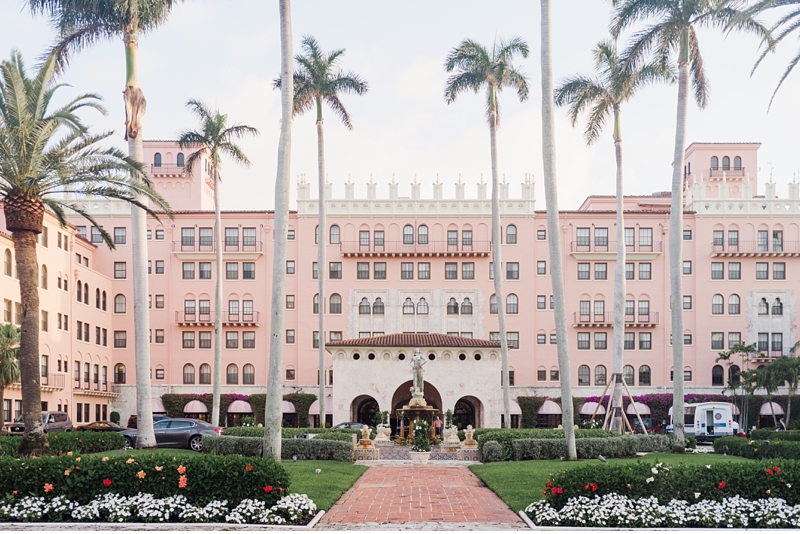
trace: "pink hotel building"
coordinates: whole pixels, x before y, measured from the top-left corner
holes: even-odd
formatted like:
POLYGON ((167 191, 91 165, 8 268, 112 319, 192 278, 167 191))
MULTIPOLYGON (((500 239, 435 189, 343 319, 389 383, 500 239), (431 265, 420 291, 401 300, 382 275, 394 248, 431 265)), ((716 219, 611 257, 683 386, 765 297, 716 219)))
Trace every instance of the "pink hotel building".
MULTIPOLYGON (((547 235, 544 210, 536 210, 532 182, 526 178, 517 196, 501 185, 505 300, 496 302, 490 273, 490 197, 487 184, 477 184, 477 196, 467 196, 465 184, 455 184, 455 197, 444 196, 441 183, 433 184, 433 197, 422 197, 420 184, 390 184, 388 197, 378 196, 376 184, 367 184, 367 198, 355 198, 353 183, 344 184, 344 197, 336 197, 328 185, 328 227, 323 231, 329 264, 321 270, 328 280, 322 304, 327 317, 327 403, 334 423, 357 419, 366 409, 394 410, 402 384, 410 378, 404 356, 416 342, 429 356, 426 392, 442 410, 455 408, 480 426, 499 426, 501 380, 496 344, 478 341, 497 339, 496 305, 506 306, 513 399, 519 395, 560 395, 547 240, 561 238, 566 281, 572 374, 575 395, 600 395, 610 377, 613 293, 616 244, 614 197, 590 195, 577 210, 561 212, 561 236, 547 235), (397 333, 449 334, 460 339, 426 336, 349 341, 397 333)), ((625 197, 626 301, 625 376, 634 394, 672 389, 667 243, 670 230, 683 233, 684 344, 686 392, 721 392, 725 370, 714 361, 719 352, 738 342, 757 343, 765 360, 784 353, 797 341, 796 316, 800 246, 800 184, 788 183, 788 195, 778 199, 774 183, 763 183, 763 195, 757 193, 757 143, 695 143, 686 148, 684 228, 669 229, 669 193, 625 197)), ((129 207, 120 202, 84 201, 97 220, 115 237, 116 250, 110 250, 86 221, 77 217, 63 230, 48 213, 40 240, 42 388, 45 407, 69 411, 74 423, 104 419, 114 409, 125 419, 136 411, 130 225, 129 207)), ((212 185, 202 164, 192 178, 183 176, 184 156, 172 141, 148 141, 145 151, 156 187, 175 209, 175 218, 150 219, 148 229, 153 394, 155 411, 164 411, 159 396, 165 393, 207 393, 211 391, 214 273, 212 185)), ((223 211, 224 287, 223 393, 263 393, 267 380, 273 215, 271 211, 223 211)), ((289 215, 283 391, 318 392, 316 248, 317 200, 310 196, 311 184, 297 183, 297 211, 289 215)), ((14 276, 12 240, 0 231, 5 270, 0 280, 5 321, 18 321, 19 289, 14 276)), ((5 420, 20 413, 20 388, 6 389, 5 420)))

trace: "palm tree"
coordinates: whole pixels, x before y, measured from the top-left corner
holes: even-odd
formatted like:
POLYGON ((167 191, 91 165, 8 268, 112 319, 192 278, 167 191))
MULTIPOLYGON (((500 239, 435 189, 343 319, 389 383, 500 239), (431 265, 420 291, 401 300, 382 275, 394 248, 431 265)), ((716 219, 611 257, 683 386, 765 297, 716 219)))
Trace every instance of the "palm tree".
POLYGON ((776 392, 781 381, 774 367, 769 365, 755 370, 755 377, 756 387, 764 389, 766 393, 773 421, 774 426, 777 427, 778 423, 773 402, 772 401, 773 394, 776 392))
POLYGON ((547 213, 547 232, 550 237, 548 241, 551 266, 551 276, 553 291, 558 360, 560 373, 562 418, 567 448, 567 459, 577 460, 575 439, 570 366, 565 304, 564 277, 562 261, 556 174, 554 95, 552 71, 551 10, 550 0, 541 0, 541 54, 542 118, 542 153, 547 213))
POLYGON ((726 352, 720 352, 715 361, 723 361, 727 362, 728 368, 728 379, 726 389, 730 389, 733 394, 735 405, 736 392, 737 388, 742 387, 742 405, 740 410, 741 424, 741 429, 746 430, 748 423, 748 407, 750 398, 752 391, 748 392, 752 385, 754 377, 751 370, 748 369, 751 356, 759 354, 756 343, 748 345, 744 343, 737 343, 726 352), (741 364, 737 373, 731 372, 733 362, 733 358, 738 355, 741 359, 741 364))
MULTIPOLYGON (((146 99, 138 83, 138 36, 155 29, 166 21, 172 9, 181 0, 27 0, 32 13, 47 13, 58 32, 58 39, 52 50, 60 70, 67 64, 70 54, 84 49, 101 40, 121 39, 124 45, 126 66, 126 79, 123 94, 126 115, 125 134, 130 158, 144 165, 142 134, 142 120, 146 107, 146 99)), ((153 448, 157 446, 153 429, 150 370, 149 311, 145 305, 134 306, 137 412, 138 427, 136 448, 153 448)), ((134 206, 131 211, 132 255, 134 302, 147 303, 149 292, 147 265, 146 213, 134 206)))
POLYGON ((45 209, 52 211, 62 226, 66 226, 68 209, 84 217, 99 228, 104 241, 113 249, 113 240, 81 205, 69 200, 75 196, 124 200, 156 216, 146 203, 147 199, 168 212, 167 204, 152 188, 142 170, 142 165, 115 149, 104 149, 97 145, 114 133, 91 134, 75 112, 82 108, 90 108, 105 113, 97 96, 90 94, 81 95, 61 107, 53 106, 52 98, 62 86, 53 84, 55 60, 52 56, 42 64, 33 79, 28 77, 20 53, 14 52, 11 59, 0 64, 0 192, 0 198, 4 203, 6 227, 13 234, 22 308, 22 324, 19 353, 25 431, 19 453, 28 454, 45 452, 50 449, 42 426, 39 357, 39 325, 38 268, 36 246, 37 235, 41 233, 45 209))
MULTIPOLYGON (((263 456, 277 461, 281 459, 282 384, 282 363, 285 293, 285 268, 288 224, 291 150, 291 129, 293 105, 294 85, 292 73, 292 44, 291 5, 290 0, 279 0, 281 56, 281 125, 278 152, 278 161, 275 191, 273 278, 271 302, 269 375, 265 407, 265 427, 263 456)), ((324 273, 320 265, 320 277, 324 273)))
POLYGON ((677 119, 673 159, 669 241, 670 289, 674 379, 673 383, 675 433, 674 452, 684 452, 684 408, 682 283, 683 173, 690 77, 694 98, 699 108, 704 108, 708 101, 709 88, 696 30, 700 27, 723 28, 758 33, 765 39, 770 33, 762 25, 736 8, 739 0, 613 0, 614 12, 611 31, 615 37, 632 25, 652 21, 643 29, 635 33, 625 55, 624 69, 629 70, 651 61, 650 54, 654 54, 654 61, 666 65, 670 64, 673 54, 677 52, 678 80, 677 119))
POLYGON ((788 387, 787 406, 785 421, 788 427, 790 421, 792 400, 797 391, 800 380, 800 359, 795 357, 781 356, 770 363, 767 367, 772 369, 776 376, 779 384, 785 381, 788 387))
MULTIPOLYGON (((318 356, 319 374, 319 400, 325 398, 325 298, 326 234, 325 161, 322 105, 324 101, 341 120, 347 128, 352 130, 351 118, 339 98, 339 93, 353 93, 361 96, 368 90, 367 83, 356 74, 351 72, 345 73, 338 68, 338 62, 345 52, 342 48, 325 54, 320 48, 316 40, 310 36, 304 36, 301 45, 305 54, 295 56, 295 60, 299 65, 299 69, 293 74, 295 91, 293 115, 300 115, 315 108, 317 133, 319 209, 318 214, 318 231, 317 235, 318 255, 319 332, 318 356)), ((325 402, 319 401, 321 427, 325 426, 325 402)), ((275 79, 274 88, 281 88, 281 79, 275 79)))
POLYGON ((448 104, 455 102, 458 95, 468 90, 476 93, 485 88, 487 101, 486 108, 489 125, 492 180, 492 248, 493 274, 500 335, 504 400, 504 426, 510 429, 510 399, 507 339, 505 323, 505 299, 502 287, 501 236, 497 142, 497 129, 499 121, 499 111, 498 94, 504 87, 515 89, 520 102, 527 100, 529 91, 527 79, 522 72, 512 65, 513 58, 518 55, 527 58, 529 51, 528 45, 519 36, 507 41, 502 40, 495 42, 491 50, 472 40, 465 39, 447 55, 444 68, 448 73, 456 71, 448 78, 445 89, 445 99, 448 104))
POLYGON ((187 158, 185 168, 185 175, 190 177, 195 169, 206 157, 210 163, 210 169, 214 186, 215 228, 214 240, 216 255, 215 322, 215 334, 211 424, 219 425, 222 354, 222 319, 223 297, 222 287, 223 269, 220 202, 221 164, 221 156, 225 155, 236 163, 250 167, 250 161, 236 141, 247 135, 258 136, 258 130, 250 126, 237 124, 229 125, 227 115, 220 114, 219 110, 212 110, 199 100, 189 99, 187 106, 201 122, 201 130, 186 130, 179 133, 178 145, 182 149, 200 148, 187 158))
POLYGON ((588 111, 584 136, 589 146, 597 141, 607 120, 613 116, 614 122, 613 136, 616 161, 616 230, 617 252, 614 289, 614 315, 612 376, 615 381, 612 399, 613 414, 610 420, 610 428, 618 432, 623 432, 622 391, 625 303, 626 286, 625 277, 625 265, 626 249, 624 242, 623 185, 622 160, 621 107, 645 84, 660 81, 674 81, 674 74, 662 64, 649 64, 637 69, 625 70, 619 58, 615 42, 603 41, 597 44, 593 52, 597 77, 575 76, 566 79, 555 91, 555 103, 559 106, 569 106, 569 116, 574 127, 583 112, 588 111))
POLYGON ((20 371, 18 359, 20 335, 20 329, 10 323, 0 324, 0 429, 5 425, 4 412, 4 392, 5 388, 20 380, 20 371))

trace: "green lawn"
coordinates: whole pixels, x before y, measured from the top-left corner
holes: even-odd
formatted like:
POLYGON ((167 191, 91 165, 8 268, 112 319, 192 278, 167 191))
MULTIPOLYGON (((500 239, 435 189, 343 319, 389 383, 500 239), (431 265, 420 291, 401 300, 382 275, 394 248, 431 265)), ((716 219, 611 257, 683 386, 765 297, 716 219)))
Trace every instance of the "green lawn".
POLYGON ((329 510, 342 494, 349 489, 362 474, 366 471, 367 467, 346 462, 305 460, 296 462, 283 461, 282 465, 289 473, 291 477, 291 484, 290 488, 292 493, 307 494, 316 504, 319 510, 329 510), (316 469, 321 469, 320 474, 316 474, 316 469))
MULTIPOLYGON (((532 501, 542 499, 545 485, 552 473, 593 463, 600 463, 600 460, 582 460, 578 462, 565 462, 557 460, 537 460, 539 461, 505 462, 472 465, 468 467, 514 511, 524 510, 532 501)), ((644 461, 648 463, 661 462, 671 465, 704 465, 725 462, 747 462, 752 461, 743 458, 713 454, 693 454, 683 455, 667 453, 655 453, 633 459, 608 459, 610 464, 629 462, 644 461)))

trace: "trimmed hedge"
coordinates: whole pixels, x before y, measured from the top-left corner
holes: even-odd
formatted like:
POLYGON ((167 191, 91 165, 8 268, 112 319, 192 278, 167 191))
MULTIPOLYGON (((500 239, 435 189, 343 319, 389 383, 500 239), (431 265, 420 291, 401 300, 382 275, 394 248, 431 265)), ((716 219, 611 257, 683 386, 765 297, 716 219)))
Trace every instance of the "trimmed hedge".
POLYGON ((763 441, 764 439, 772 441, 778 440, 783 441, 800 441, 800 431, 778 431, 774 429, 761 429, 751 432, 750 439, 763 441))
MULTIPOLYGON (((800 442, 794 441, 783 441, 779 439, 774 441, 770 441, 766 446, 762 440, 749 440, 746 438, 730 437, 726 437, 715 440, 714 445, 714 451, 719 454, 725 453, 751 459, 757 459, 774 458, 800 460, 800 442), (727 445, 727 452, 725 449, 727 445)), ((785 432, 780 432, 780 434, 785 434, 785 432)))
MULTIPOLYGON (((70 451, 77 454, 85 454, 93 452, 102 452, 122 449, 126 444, 125 439, 121 434, 114 432, 75 431, 60 433, 48 433, 47 437, 51 449, 54 454, 65 454, 70 451)), ((0 436, 0 456, 16 456, 22 441, 22 436, 0 436)))
MULTIPOLYGON (((282 439, 282 459, 289 460, 294 455, 303 460, 327 460, 352 462, 354 457, 354 447, 350 439, 346 442, 337 440, 327 439, 314 440, 302 439, 282 439)), ((263 450, 263 437, 219 436, 203 435, 203 452, 220 455, 237 455, 249 457, 261 457, 263 450)))
POLYGON ((502 448, 500 444, 496 441, 488 441, 484 444, 483 453, 483 463, 489 463, 502 461, 502 448))
POLYGON ((674 498, 692 503, 707 500, 719 501, 736 496, 753 500, 771 497, 785 499, 788 505, 800 504, 800 462, 792 460, 769 461, 738 463, 716 463, 709 468, 704 465, 667 466, 643 462, 616 464, 591 464, 562 471, 554 475, 543 489, 547 500, 557 509, 561 509, 570 498, 615 493, 634 499, 638 498, 655 497, 664 505, 674 498))
MULTIPOLYGON (((592 438, 581 438, 575 440, 578 459, 596 458, 600 455, 611 458, 634 457, 638 449, 639 441, 633 436, 620 436, 616 437, 592 438)), ((567 456, 566 440, 554 439, 516 439, 512 441, 513 451, 515 461, 554 459, 562 458, 567 456)))
POLYGON ((254 437, 222 436, 204 435, 202 439, 202 452, 207 453, 221 455, 239 455, 249 457, 255 456, 260 457, 263 455, 263 437, 258 438, 254 437))
MULTIPOLYGON (((331 429, 309 428, 297 428, 290 427, 281 429, 283 439, 294 439, 296 435, 305 434, 316 434, 319 439, 326 439, 319 436, 343 435, 347 436, 356 435, 358 440, 361 435, 360 430, 352 429, 331 429)), ((264 434, 264 427, 230 427, 223 430, 223 435, 230 436, 260 437, 263 438, 264 434)))
MULTIPOLYGON (((516 439, 544 439, 565 440, 564 429, 492 429, 486 428, 475 432, 474 437, 478 442, 478 446, 483 457, 483 447, 486 442, 491 441, 496 441, 502 446, 503 460, 511 460, 514 456, 512 441, 516 439)), ((582 429, 576 431, 576 438, 607 437, 619 436, 615 432, 594 429, 590 430, 582 429)))
POLYGON ((191 504, 203 505, 213 500, 224 500, 236 504, 244 499, 256 499, 272 505, 284 494, 280 488, 288 492, 289 476, 282 466, 271 460, 233 456, 220 456, 199 454, 174 457, 167 452, 143 456, 132 456, 112 453, 105 457, 95 455, 28 458, 24 459, 0 458, 0 495, 48 497, 63 496, 84 505, 99 495, 110 493, 133 496, 141 492, 152 494, 158 499, 183 494, 191 504))

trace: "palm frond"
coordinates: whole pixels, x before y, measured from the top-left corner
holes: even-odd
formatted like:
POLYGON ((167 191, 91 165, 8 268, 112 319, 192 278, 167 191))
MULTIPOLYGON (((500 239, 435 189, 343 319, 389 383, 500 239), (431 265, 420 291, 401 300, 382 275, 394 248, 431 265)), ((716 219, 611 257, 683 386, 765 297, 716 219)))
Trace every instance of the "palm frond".
POLYGON ((700 51, 699 44, 696 33, 693 28, 689 28, 689 35, 690 57, 690 71, 692 78, 692 87, 696 103, 700 109, 705 108, 708 103, 710 88, 706 75, 702 56, 700 51))
POLYGON ((454 102, 459 94, 466 91, 471 90, 475 93, 479 92, 483 84, 487 83, 485 73, 467 71, 450 76, 446 82, 445 95, 445 101, 449 104, 454 102))

